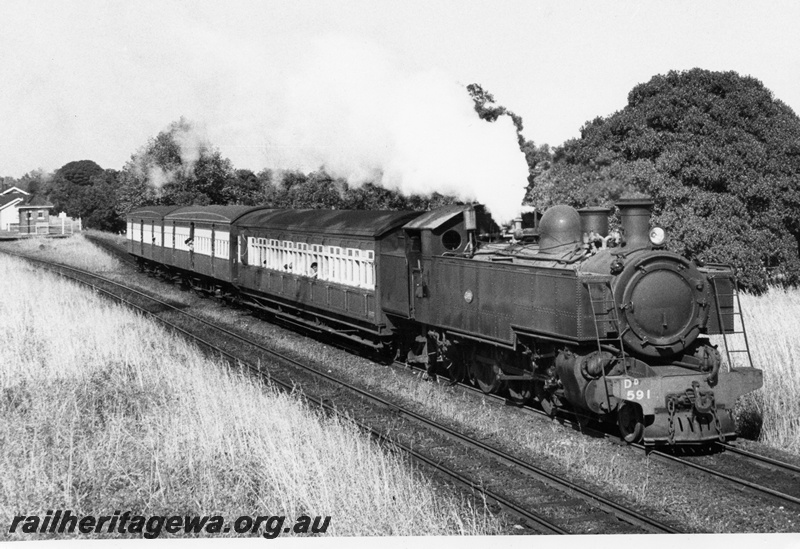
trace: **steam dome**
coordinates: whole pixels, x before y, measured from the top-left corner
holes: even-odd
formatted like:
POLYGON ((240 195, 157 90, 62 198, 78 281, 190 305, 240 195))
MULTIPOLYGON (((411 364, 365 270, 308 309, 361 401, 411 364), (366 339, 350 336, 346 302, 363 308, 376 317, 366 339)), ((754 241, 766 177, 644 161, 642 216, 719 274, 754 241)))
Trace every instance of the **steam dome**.
POLYGON ((547 253, 552 254, 563 253, 571 250, 582 241, 581 222, 578 212, 572 207, 565 205, 557 205, 546 210, 541 219, 539 227, 540 231, 540 240, 539 245, 540 253, 547 253))

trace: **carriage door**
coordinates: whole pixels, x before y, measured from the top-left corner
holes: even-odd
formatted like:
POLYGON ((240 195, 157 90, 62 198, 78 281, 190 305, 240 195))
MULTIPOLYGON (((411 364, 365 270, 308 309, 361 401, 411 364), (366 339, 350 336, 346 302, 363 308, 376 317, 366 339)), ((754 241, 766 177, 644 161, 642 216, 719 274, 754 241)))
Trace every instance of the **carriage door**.
POLYGON ((171 240, 170 257, 169 255, 170 260, 170 264, 175 264, 175 259, 176 253, 175 255, 176 241, 176 228, 175 223, 173 220, 171 223, 171 240))
POLYGON ((139 255, 144 257, 144 228, 145 220, 140 218, 139 223, 139 255))
POLYGON ((194 259, 195 241, 194 243, 195 235, 195 223, 191 221, 190 226, 188 242, 189 243, 188 247, 189 249, 190 263, 190 267, 193 271, 194 267, 194 259))
POLYGON ((154 220, 150 220, 150 242, 148 242, 149 246, 150 256, 151 259, 156 259, 156 248, 155 250, 156 238, 155 225, 154 220))
POLYGON ((422 264, 422 251, 421 236, 419 231, 407 231, 407 254, 409 274, 409 282, 410 286, 409 291, 409 314, 413 319, 415 316, 415 305, 419 299, 425 297, 425 288, 422 282, 423 267, 422 264))
POLYGON ((214 223, 211 226, 211 244, 210 242, 211 247, 210 251, 211 257, 211 272, 213 276, 215 273, 215 248, 216 228, 214 223))

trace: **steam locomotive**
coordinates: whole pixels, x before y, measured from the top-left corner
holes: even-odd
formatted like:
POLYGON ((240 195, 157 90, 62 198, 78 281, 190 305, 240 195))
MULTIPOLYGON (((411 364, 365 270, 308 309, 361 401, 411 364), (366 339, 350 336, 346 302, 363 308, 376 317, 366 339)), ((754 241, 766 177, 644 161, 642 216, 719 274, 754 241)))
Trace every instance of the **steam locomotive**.
POLYGON ((748 364, 733 368, 732 352, 750 353, 745 347, 731 350, 728 339, 744 332, 732 268, 722 265, 703 265, 666 250, 664 230, 650 227, 651 200, 629 199, 617 202, 622 228, 609 233, 609 209, 553 206, 531 227, 518 226, 504 238, 482 205, 454 205, 427 212, 288 210, 234 206, 148 207, 128 214, 128 249, 143 269, 201 291, 237 301, 317 334, 333 334, 390 358, 398 357, 458 380, 469 379, 486 393, 501 392, 520 404, 533 397, 548 414, 566 407, 605 422, 615 422, 624 440, 649 444, 699 444, 736 437, 733 408, 737 398, 762 386, 762 372, 748 364), (726 361, 708 338, 715 334, 725 338, 726 361))

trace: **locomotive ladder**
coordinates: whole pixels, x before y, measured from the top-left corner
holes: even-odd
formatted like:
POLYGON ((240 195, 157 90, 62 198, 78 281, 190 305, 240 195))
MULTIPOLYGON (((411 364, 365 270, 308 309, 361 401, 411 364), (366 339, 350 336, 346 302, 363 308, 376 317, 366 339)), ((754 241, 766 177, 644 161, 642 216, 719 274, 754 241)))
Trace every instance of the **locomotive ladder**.
MULTIPOLYGON (((611 331, 616 332, 619 343, 619 352, 626 375, 628 374, 628 366, 623 345, 622 336, 615 297, 611 285, 611 277, 601 276, 594 277, 581 277, 583 284, 587 287, 592 314, 595 327, 598 352, 602 351, 600 324, 606 323, 610 329, 602 332, 611 331), (600 298, 596 299, 593 294, 599 294, 600 298)), ((603 369, 603 378, 605 383, 605 373, 603 369)))
POLYGON ((753 367, 752 359, 749 346, 736 280, 731 278, 731 294, 720 294, 714 277, 709 277, 715 296, 715 301, 718 320, 725 348, 729 369, 733 368, 732 355, 738 353, 745 353, 749 367, 753 367), (723 314, 720 303, 721 298, 732 298, 732 312, 723 314), (739 348, 731 349, 733 343, 728 339, 741 334, 745 348, 739 348), (725 323, 723 320, 723 315, 731 317, 733 330, 728 333, 725 329, 725 323), (737 316, 742 330, 736 330, 736 322, 737 316))

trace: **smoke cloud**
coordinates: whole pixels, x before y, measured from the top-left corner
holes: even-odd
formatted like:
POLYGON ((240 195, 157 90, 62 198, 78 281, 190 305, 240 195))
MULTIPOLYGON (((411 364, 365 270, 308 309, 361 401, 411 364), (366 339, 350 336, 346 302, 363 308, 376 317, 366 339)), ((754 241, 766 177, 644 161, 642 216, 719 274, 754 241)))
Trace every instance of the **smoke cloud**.
POLYGON ((190 180, 194 178, 196 165, 202 156, 212 150, 212 145, 204 125, 182 118, 172 123, 160 133, 158 137, 151 140, 132 157, 132 165, 134 173, 152 188, 156 196, 160 196, 164 185, 175 181, 179 178, 190 180))
POLYGON ((270 98, 269 103, 281 112, 268 126, 267 160, 269 167, 309 171, 324 168, 331 176, 344 178, 354 186, 370 181, 406 193, 440 193, 454 195, 465 201, 477 201, 486 205, 499 223, 507 221, 518 215, 527 182, 528 167, 518 147, 516 131, 511 119, 503 117, 491 124, 479 119, 467 89, 439 70, 408 71, 375 46, 337 37, 325 37, 311 47, 304 63, 293 69, 280 88, 277 100, 270 98))

